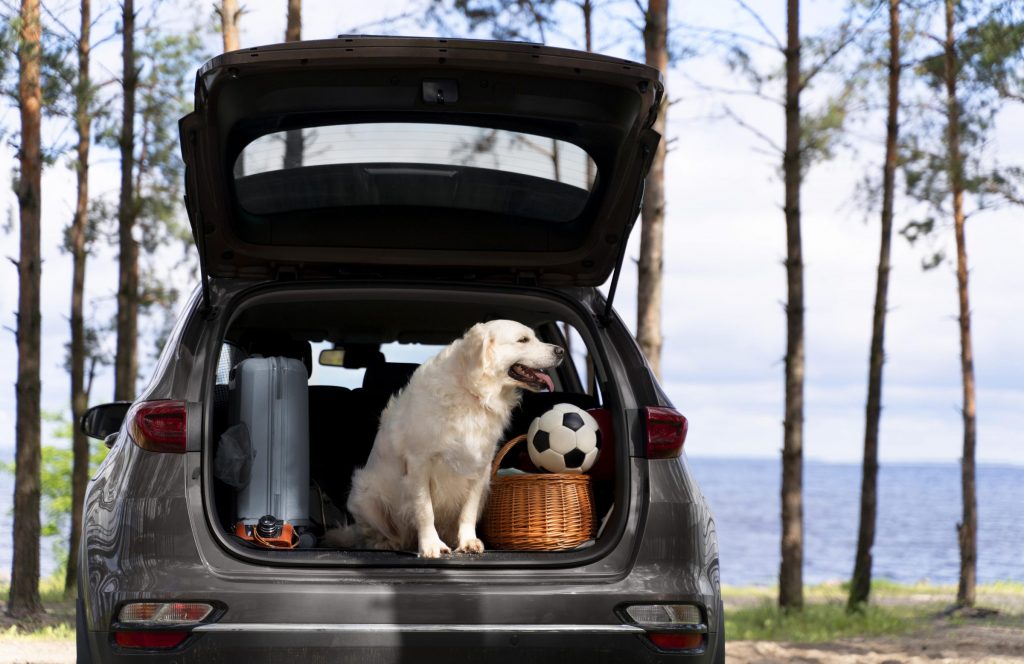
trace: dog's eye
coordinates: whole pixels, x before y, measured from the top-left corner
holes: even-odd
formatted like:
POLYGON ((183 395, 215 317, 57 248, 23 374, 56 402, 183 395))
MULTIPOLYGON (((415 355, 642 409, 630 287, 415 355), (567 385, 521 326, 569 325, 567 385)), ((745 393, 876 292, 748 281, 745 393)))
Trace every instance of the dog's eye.
POLYGON ((525 336, 518 340, 518 343, 527 343, 529 342, 529 338, 525 336))

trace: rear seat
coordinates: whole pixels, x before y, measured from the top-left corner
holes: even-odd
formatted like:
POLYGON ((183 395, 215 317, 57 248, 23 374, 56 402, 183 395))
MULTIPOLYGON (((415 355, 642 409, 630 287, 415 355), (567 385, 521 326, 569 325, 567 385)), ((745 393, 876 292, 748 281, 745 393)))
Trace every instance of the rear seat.
POLYGON ((359 410, 352 419, 353 426, 351 440, 352 454, 357 467, 364 464, 369 455, 378 429, 380 415, 392 396, 405 387, 413 373, 419 365, 412 363, 385 363, 368 366, 365 371, 362 387, 353 390, 353 403, 359 410))
MULTIPOLYGON (((309 415, 310 475, 338 507, 344 507, 350 489, 352 472, 366 463, 378 430, 380 414, 392 396, 405 387, 418 365, 413 363, 387 363, 378 351, 353 353, 346 363, 353 362, 350 368, 365 367, 362 386, 352 390, 339 386, 314 385, 309 387, 309 415)), ((526 432, 531 421, 556 403, 569 402, 586 409, 597 406, 596 399, 586 394, 564 393, 537 393, 525 392, 520 406, 516 408, 504 436, 504 440, 526 432)), ((276 337, 254 339, 249 348, 250 354, 291 357, 302 360, 311 374, 311 347, 308 342, 276 337)), ((516 462, 510 457, 504 466, 516 462)))
POLYGON ((344 508, 351 485, 351 476, 355 469, 365 465, 373 445, 379 425, 380 414, 393 394, 403 388, 418 365, 406 363, 385 363, 382 355, 380 359, 366 367, 362 387, 349 391, 342 388, 327 388, 345 391, 329 393, 322 387, 310 387, 311 475, 337 506, 344 508))

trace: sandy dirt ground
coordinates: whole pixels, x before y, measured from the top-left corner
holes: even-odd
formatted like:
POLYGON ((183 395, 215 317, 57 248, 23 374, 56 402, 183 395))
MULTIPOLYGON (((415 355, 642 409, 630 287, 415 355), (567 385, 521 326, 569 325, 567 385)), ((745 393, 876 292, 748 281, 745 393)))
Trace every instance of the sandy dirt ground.
POLYGON ((0 664, 75 664, 75 646, 72 640, 7 639, 0 637, 0 664))
POLYGON ((738 664, 812 663, 859 664, 972 664, 991 663, 995 664, 1024 663, 1024 629, 985 625, 963 625, 954 627, 938 627, 897 637, 859 638, 844 639, 822 644, 791 644, 760 641, 735 641, 727 643, 727 662, 738 664))

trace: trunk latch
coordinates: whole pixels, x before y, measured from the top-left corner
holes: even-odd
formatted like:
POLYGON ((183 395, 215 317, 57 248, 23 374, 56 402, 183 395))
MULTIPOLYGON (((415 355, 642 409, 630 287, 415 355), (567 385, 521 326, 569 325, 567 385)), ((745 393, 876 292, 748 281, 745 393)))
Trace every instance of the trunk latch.
POLYGON ((458 101, 458 86, 457 81, 450 79, 438 79, 436 80, 424 80, 422 84, 422 98, 425 103, 442 105, 454 103, 458 101))

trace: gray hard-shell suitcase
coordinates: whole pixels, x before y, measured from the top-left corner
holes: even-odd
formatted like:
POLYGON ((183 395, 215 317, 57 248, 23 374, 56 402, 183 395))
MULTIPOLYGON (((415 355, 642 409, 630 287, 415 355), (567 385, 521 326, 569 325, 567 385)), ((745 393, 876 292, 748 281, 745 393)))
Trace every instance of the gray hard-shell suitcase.
POLYGON ((309 455, 307 370, 301 360, 283 357, 252 357, 241 362, 232 369, 229 383, 230 397, 229 416, 232 422, 244 422, 248 428, 253 455, 250 480, 237 494, 237 519, 246 524, 254 524, 264 515, 271 515, 294 526, 309 525, 309 455))

